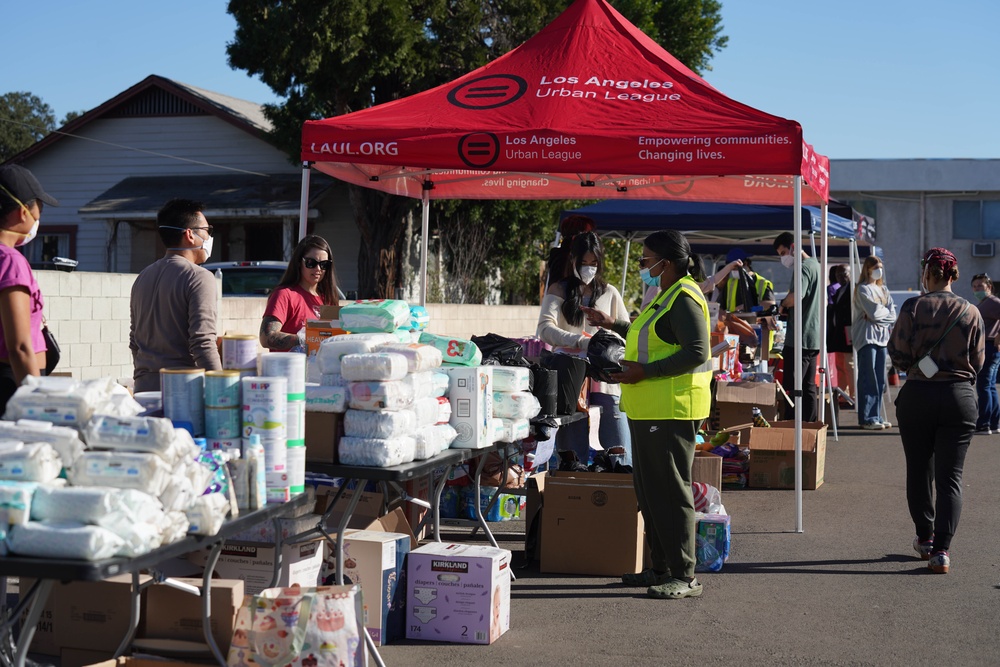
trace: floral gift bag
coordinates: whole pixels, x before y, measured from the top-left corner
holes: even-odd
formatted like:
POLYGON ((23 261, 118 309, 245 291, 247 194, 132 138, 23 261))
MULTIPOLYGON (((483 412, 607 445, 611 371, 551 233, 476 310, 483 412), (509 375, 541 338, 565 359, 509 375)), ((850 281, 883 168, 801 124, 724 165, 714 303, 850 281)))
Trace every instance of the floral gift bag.
POLYGON ((363 667, 366 663, 366 652, 363 643, 363 623, 361 589, 354 586, 341 586, 273 588, 245 597, 237 615, 233 638, 228 657, 228 667, 363 667))

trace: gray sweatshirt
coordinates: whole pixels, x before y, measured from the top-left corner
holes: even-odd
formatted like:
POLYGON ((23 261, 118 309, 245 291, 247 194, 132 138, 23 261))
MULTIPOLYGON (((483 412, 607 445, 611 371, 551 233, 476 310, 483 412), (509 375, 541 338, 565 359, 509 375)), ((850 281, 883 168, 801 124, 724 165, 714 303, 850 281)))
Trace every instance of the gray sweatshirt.
POLYGON ((893 325, 897 319, 896 309, 890 293, 885 287, 874 283, 863 283, 858 285, 853 298, 853 313, 851 333, 854 349, 859 350, 866 345, 872 344, 883 347, 887 346, 893 325))

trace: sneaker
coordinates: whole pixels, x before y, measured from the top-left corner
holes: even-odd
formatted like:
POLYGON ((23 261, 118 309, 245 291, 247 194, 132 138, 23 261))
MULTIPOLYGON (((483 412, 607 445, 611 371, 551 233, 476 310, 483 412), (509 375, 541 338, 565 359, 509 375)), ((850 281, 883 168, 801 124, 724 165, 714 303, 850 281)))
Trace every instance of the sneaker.
POLYGON ((683 579, 672 579, 660 585, 651 586, 646 590, 649 597, 660 599, 680 599, 690 597, 700 597, 703 591, 703 587, 695 578, 689 582, 683 579))
POLYGON ((985 427, 980 428, 976 428, 975 434, 980 435, 990 435, 994 432, 991 428, 985 427))
POLYGON ((940 574, 946 574, 949 572, 950 562, 950 558, 948 552, 944 551, 935 551, 930 556, 928 563, 928 567, 932 572, 940 574))
POLYGON ((913 548, 917 553, 921 559, 925 561, 929 559, 933 549, 933 540, 931 539, 921 542, 917 536, 913 541, 913 548))
POLYGON ((878 431, 883 430, 884 427, 882 423, 872 422, 874 423, 867 423, 862 425, 862 428, 866 430, 878 431))
POLYGON ((892 428, 892 424, 887 421, 883 421, 882 420, 881 425, 883 429, 890 429, 892 428))

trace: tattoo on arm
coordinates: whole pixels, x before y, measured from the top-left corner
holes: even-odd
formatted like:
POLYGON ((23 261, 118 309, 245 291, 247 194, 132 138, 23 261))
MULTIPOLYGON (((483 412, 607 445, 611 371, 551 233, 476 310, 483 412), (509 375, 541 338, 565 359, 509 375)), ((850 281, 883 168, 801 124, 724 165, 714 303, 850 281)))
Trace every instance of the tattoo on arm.
POLYGON ((276 350, 286 350, 290 349, 296 345, 298 341, 297 335, 284 333, 280 331, 282 322, 272 316, 265 316, 262 320, 259 336, 261 345, 269 349, 276 350))

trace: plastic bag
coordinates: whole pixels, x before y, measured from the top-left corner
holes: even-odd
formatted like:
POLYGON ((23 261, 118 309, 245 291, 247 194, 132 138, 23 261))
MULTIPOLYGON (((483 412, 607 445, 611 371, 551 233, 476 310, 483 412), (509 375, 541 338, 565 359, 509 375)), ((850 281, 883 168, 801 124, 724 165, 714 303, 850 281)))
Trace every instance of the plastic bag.
POLYGON ((599 381, 610 383, 618 382, 610 377, 610 373, 619 373, 623 371, 622 361, 625 353, 625 341, 615 333, 601 328, 590 340, 587 351, 587 359, 589 366, 588 375, 592 378, 599 381))
POLYGON ((516 366, 528 367, 529 363, 524 357, 521 343, 494 333, 489 333, 483 336, 473 336, 472 340, 482 353, 482 365, 516 366))

